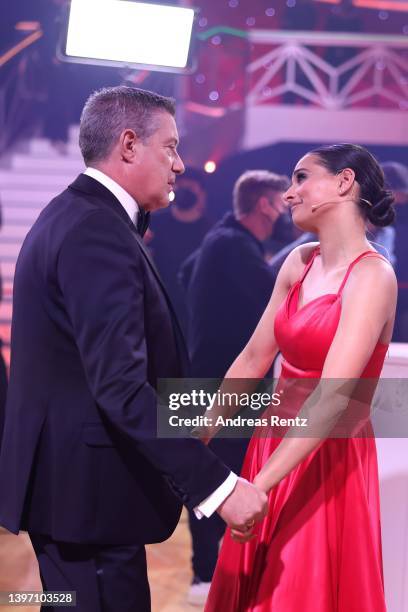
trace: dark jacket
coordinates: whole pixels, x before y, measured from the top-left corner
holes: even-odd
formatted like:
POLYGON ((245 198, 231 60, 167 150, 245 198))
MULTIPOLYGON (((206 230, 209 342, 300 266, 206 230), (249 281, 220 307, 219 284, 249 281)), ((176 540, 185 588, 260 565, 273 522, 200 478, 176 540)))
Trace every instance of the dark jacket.
POLYGON ((51 536, 54 540, 112 545, 160 541, 169 536, 177 524, 182 501, 189 507, 194 507, 220 485, 229 473, 223 464, 197 439, 161 440, 156 438, 156 384, 159 377, 180 377, 185 369, 186 357, 182 337, 162 283, 128 215, 110 191, 89 176, 82 175, 44 209, 25 240, 17 262, 14 284, 10 383, 0 464, 0 524, 15 533, 20 529, 51 536))
POLYGON ((190 268, 191 276, 188 288, 188 302, 190 318, 190 330, 189 339, 191 363, 191 375, 199 377, 222 377, 233 361, 242 350, 252 334, 267 304, 272 292, 275 277, 265 260, 263 246, 243 225, 236 220, 232 213, 228 213, 207 235, 196 257, 193 267, 191 261, 186 263, 185 273, 186 277, 190 268))

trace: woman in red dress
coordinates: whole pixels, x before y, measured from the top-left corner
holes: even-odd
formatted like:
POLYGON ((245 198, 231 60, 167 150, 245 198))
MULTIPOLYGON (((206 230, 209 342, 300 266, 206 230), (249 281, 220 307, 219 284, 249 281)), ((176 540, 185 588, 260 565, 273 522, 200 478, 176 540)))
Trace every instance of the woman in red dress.
POLYGON ((366 220, 379 227, 393 222, 393 195, 384 189, 384 176, 375 158, 363 147, 347 144, 317 148, 303 157, 295 167, 291 186, 285 195, 295 223, 301 229, 318 233, 319 243, 304 244, 289 255, 280 272, 269 304, 250 341, 228 371, 226 378, 263 378, 279 349, 283 358, 281 375, 277 389, 287 391, 282 397, 281 413, 301 414, 317 419, 319 430, 310 437, 276 435, 276 431, 258 431, 251 440, 241 474, 269 494, 269 509, 265 520, 254 526, 249 522, 246 533, 227 529, 205 611, 213 612, 385 612, 381 550, 379 494, 375 440, 368 419, 358 436, 330 437, 333 425, 340 420, 352 400, 339 403, 331 382, 378 380, 392 333, 396 304, 397 286, 392 266, 372 248, 366 237, 366 220), (320 395, 313 395, 317 385, 320 395))

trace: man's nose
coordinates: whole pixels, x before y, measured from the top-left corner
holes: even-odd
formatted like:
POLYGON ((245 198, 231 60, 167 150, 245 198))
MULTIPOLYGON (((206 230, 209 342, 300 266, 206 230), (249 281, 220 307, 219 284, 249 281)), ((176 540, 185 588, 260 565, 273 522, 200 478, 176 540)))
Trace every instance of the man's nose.
POLYGON ((183 174, 185 170, 185 167, 183 162, 179 154, 177 152, 174 160, 173 167, 173 171, 177 174, 183 174))

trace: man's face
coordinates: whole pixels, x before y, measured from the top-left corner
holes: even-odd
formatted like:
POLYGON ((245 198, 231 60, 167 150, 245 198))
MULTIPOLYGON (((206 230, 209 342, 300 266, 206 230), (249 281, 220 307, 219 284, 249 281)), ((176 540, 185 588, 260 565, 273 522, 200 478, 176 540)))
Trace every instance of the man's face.
POLYGON ((273 230, 275 224, 280 215, 287 209, 286 205, 283 199, 283 192, 271 191, 264 196, 265 200, 262 210, 264 222, 266 237, 270 236, 273 230))
POLYGON ((184 165, 177 151, 179 139, 176 124, 173 116, 166 112, 157 112, 154 118, 157 126, 156 131, 144 142, 138 142, 138 154, 134 162, 138 166, 134 182, 133 194, 139 205, 150 211, 169 206, 169 194, 173 190, 176 176, 184 172, 184 165))

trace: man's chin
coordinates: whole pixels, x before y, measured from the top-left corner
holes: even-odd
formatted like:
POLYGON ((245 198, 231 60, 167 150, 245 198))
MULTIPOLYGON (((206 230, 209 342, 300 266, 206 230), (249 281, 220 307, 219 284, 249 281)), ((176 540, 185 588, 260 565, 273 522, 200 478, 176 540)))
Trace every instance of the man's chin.
POLYGON ((166 197, 161 198, 149 203, 149 204, 144 208, 150 212, 153 212, 160 209, 166 208, 169 206, 170 202, 169 196, 170 195, 166 194, 166 197))

